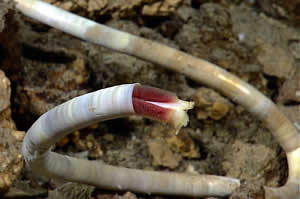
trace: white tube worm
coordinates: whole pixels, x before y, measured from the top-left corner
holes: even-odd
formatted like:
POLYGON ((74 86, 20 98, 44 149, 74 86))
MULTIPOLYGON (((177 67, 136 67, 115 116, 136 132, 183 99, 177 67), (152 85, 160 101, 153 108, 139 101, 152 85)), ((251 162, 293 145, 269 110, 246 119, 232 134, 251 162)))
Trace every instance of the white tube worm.
POLYGON ((32 126, 28 131, 24 139, 22 147, 22 153, 27 164, 33 171, 41 175, 45 175, 66 180, 90 184, 103 188, 115 190, 129 190, 144 193, 155 193, 173 195, 204 196, 222 196, 230 194, 235 188, 239 186, 239 180, 225 177, 203 175, 201 176, 173 173, 146 171, 116 167, 95 161, 80 160, 52 152, 49 149, 56 141, 77 129, 82 128, 93 123, 110 119, 127 116, 135 114, 147 117, 171 124, 178 130, 182 126, 187 124, 188 117, 185 111, 193 107, 193 103, 180 100, 173 94, 162 90, 151 87, 141 86, 138 84, 127 84, 104 89, 75 98, 56 107, 41 116, 32 126))
POLYGON ((212 87, 218 90, 236 102, 242 105, 257 117, 264 122, 286 153, 287 155, 289 167, 289 177, 286 185, 280 188, 265 188, 267 199, 276 198, 285 199, 288 192, 290 199, 295 199, 299 196, 300 176, 300 167, 298 166, 300 161, 300 136, 295 127, 277 107, 273 102, 264 96, 252 86, 244 82, 235 76, 213 64, 163 45, 116 30, 75 15, 38 0, 16 0, 18 9, 26 15, 68 33, 87 41, 113 49, 157 64, 186 75, 192 79, 212 87))

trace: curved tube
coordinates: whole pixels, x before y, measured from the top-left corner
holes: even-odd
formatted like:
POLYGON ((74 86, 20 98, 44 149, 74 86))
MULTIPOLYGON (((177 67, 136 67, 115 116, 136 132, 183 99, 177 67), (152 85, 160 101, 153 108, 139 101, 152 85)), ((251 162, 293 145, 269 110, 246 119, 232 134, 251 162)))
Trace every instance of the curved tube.
POLYGON ((66 180, 89 184, 112 190, 128 190, 143 193, 153 193, 173 195, 202 196, 225 196, 230 194, 233 190, 239 186, 239 180, 225 177, 204 175, 193 175, 174 173, 147 171, 123 168, 107 165, 101 162, 84 160, 74 158, 58 154, 50 151, 50 147, 57 141, 69 133, 93 123, 120 117, 128 116, 133 114, 146 116, 164 122, 172 124, 176 128, 181 128, 177 125, 182 125, 186 124, 188 119, 185 111, 193 107, 193 103, 180 100, 174 95, 164 91, 150 87, 141 86, 136 84, 127 84, 104 89, 75 98, 64 103, 52 109, 40 117, 27 132, 22 145, 22 153, 28 167, 38 174, 66 180), (142 110, 140 114, 135 110, 142 110))
POLYGON ((26 15, 54 27, 84 40, 149 61, 185 75, 196 81, 203 83, 218 90, 236 102, 242 105, 254 115, 264 122, 287 155, 289 167, 289 177, 286 185, 281 188, 265 188, 267 199, 279 198, 286 199, 286 191, 290 193, 294 193, 289 199, 297 198, 299 194, 300 178, 300 169, 299 164, 300 160, 300 138, 299 134, 294 126, 276 106, 273 102, 264 96, 252 86, 244 82, 235 76, 213 64, 198 58, 189 55, 161 44, 156 43, 124 32, 113 29, 76 15, 37 0, 16 0, 18 9, 26 15))

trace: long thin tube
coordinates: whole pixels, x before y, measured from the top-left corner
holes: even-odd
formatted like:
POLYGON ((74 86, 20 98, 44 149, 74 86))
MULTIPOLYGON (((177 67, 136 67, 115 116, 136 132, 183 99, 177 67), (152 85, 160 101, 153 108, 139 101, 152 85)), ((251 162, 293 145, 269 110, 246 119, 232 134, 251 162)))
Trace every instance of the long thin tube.
POLYGON ((187 116, 185 110, 192 108, 192 104, 181 100, 167 92, 142 86, 135 84, 127 84, 104 89, 75 98, 64 103, 52 109, 41 116, 32 126, 27 132, 22 145, 22 153, 29 168, 38 174, 66 180, 89 184, 112 190, 127 190, 149 194, 151 193, 173 195, 202 196, 225 196, 230 194, 235 188, 239 186, 239 180, 226 177, 203 175, 189 175, 185 174, 137 170, 111 166, 100 162, 94 161, 82 160, 58 154, 50 151, 50 147, 61 138, 74 131, 96 122, 127 116, 135 114, 140 115, 136 112, 136 108, 140 110, 147 106, 142 113, 160 121, 165 121, 177 127, 177 123, 172 118, 178 121, 186 120, 187 116), (164 107, 154 105, 148 106, 146 105, 161 99, 156 98, 157 95, 162 96, 172 97, 171 102, 163 101, 164 107), (171 108, 164 108, 170 104, 171 108), (158 114, 156 113, 165 113, 165 115, 158 114))
POLYGON ((286 193, 290 195, 290 199, 297 198, 299 194, 300 176, 300 169, 299 165, 300 159, 300 137, 295 127, 277 107, 274 103, 263 95, 253 87, 231 74, 215 65, 203 60, 189 55, 161 44, 157 43, 113 29, 76 15, 37 0, 17 0, 17 8, 26 15, 84 40, 134 56, 160 65, 177 72, 184 74, 194 80, 205 84, 218 90, 236 102, 242 105, 249 111, 262 121, 270 130, 277 141, 287 154, 289 169, 289 177, 286 185, 280 188, 265 188, 266 194, 266 198, 285 198, 286 193))

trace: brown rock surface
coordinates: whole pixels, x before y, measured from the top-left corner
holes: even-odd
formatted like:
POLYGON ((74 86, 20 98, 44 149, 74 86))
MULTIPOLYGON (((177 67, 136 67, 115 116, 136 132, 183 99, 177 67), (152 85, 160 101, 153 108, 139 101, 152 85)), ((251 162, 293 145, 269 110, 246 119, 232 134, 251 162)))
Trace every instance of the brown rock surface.
POLYGON ((294 23, 299 26, 300 22, 300 2, 297 0, 291 0, 285 1, 287 0, 260 0, 256 2, 260 8, 269 15, 271 15, 275 17, 285 18, 294 23))
POLYGON ((194 96, 195 106, 196 112, 196 116, 198 120, 204 120, 208 118, 215 119, 213 120, 218 120, 222 118, 227 114, 229 110, 232 105, 230 102, 219 94, 214 91, 214 90, 206 88, 202 87, 204 88, 199 88, 196 92, 194 96))
POLYGON ((147 129, 147 133, 145 137, 145 140, 147 144, 149 152, 152 158, 152 165, 157 167, 158 166, 166 167, 172 169, 173 169, 179 166, 180 162, 183 158, 187 158, 191 159, 200 158, 200 152, 198 147, 187 131, 182 130, 178 135, 175 134, 175 130, 171 127, 160 125, 156 125, 153 127, 147 129))
POLYGON ((23 159, 20 153, 21 147, 21 143, 25 134, 24 132, 5 128, 0 128, 0 138, 1 136, 0 143, 0 192, 4 192, 8 191, 8 190, 14 181, 20 173, 22 168, 23 168, 23 159))
POLYGON ((264 44, 259 47, 260 51, 257 57, 258 61, 263 67, 263 72, 268 75, 286 79, 291 77, 291 76, 296 70, 296 64, 295 60, 291 58, 290 53, 279 47, 274 47, 268 44, 264 44))
POLYGON ((113 1, 109 0, 87 0, 89 1, 79 0, 80 1, 74 0, 69 1, 67 0, 44 0, 47 2, 55 5, 64 9, 72 11, 80 9, 87 13, 89 17, 96 18, 102 16, 117 18, 124 18, 144 16, 168 16, 172 14, 178 7, 183 1, 181 0, 133 0, 129 1, 123 0, 117 0, 113 1))
POLYGON ((166 138, 167 142, 167 143, 171 149, 173 151, 180 154, 181 155, 186 158, 199 158, 200 156, 199 148, 197 146, 193 140, 187 133, 186 131, 182 131, 178 134, 180 135, 174 135, 168 138, 166 138))
POLYGON ((276 153, 267 147, 263 145, 255 145, 244 143, 238 140, 237 140, 230 146, 231 149, 225 149, 224 160, 222 164, 227 176, 233 177, 241 179, 246 179, 249 181, 263 181, 265 185, 272 186, 277 186, 276 180, 276 175, 272 174, 273 170, 275 167, 274 159, 276 158, 276 153), (265 176, 269 176, 269 180, 267 177, 265 176))
POLYGON ((151 155, 153 159, 152 160, 152 165, 156 167, 163 166, 161 167, 166 167, 172 169, 176 169, 174 168, 178 167, 181 157, 177 154, 173 153, 163 140, 156 139, 154 140, 148 140, 147 143, 149 152, 151 155))
POLYGON ((92 192, 94 191, 95 187, 88 185, 76 183, 68 182, 70 183, 66 183, 58 187, 54 190, 49 192, 49 197, 48 195, 47 199, 66 199, 70 198, 83 199, 90 199, 91 197, 92 192))
POLYGON ((6 5, 8 4, 8 1, 7 0, 3 0, 1 1, 0 2, 0 32, 2 32, 5 26, 5 17, 4 17, 7 13, 10 6, 6 5))
POLYGON ((10 83, 9 79, 5 76, 4 72, 0 70, 0 113, 6 109, 9 108, 10 104, 10 96, 11 94, 10 83))
POLYGON ((0 193, 7 192, 16 178, 20 173, 23 166, 23 159, 20 153, 21 143, 25 134, 23 131, 19 131, 15 130, 15 125, 11 118, 10 103, 10 95, 11 91, 10 86, 10 82, 4 74, 4 72, 0 70, 0 139, 0 193))
MULTIPOLYGON (((11 84, 9 79, 7 78, 2 70, 0 70, 0 195, 7 192, 13 183, 20 173, 23 166, 23 159, 20 153, 21 143, 25 134, 23 131, 17 131, 16 126, 14 122, 11 117, 10 101, 11 93, 11 84)), ((10 10, 13 6, 13 1, 2 0, 0 3, 0 69, 7 69, 8 73, 13 74, 12 71, 15 69, 13 60, 17 60, 16 56, 18 51, 17 49, 15 52, 14 48, 16 45, 16 36, 13 36, 13 31, 15 35, 15 29, 16 25, 14 24, 13 15, 14 17, 12 10, 10 10)))
POLYGON ((287 79, 280 88, 279 91, 279 93, 277 99, 277 103, 282 104, 300 103, 300 67, 298 67, 298 70, 292 74, 291 78, 287 79))

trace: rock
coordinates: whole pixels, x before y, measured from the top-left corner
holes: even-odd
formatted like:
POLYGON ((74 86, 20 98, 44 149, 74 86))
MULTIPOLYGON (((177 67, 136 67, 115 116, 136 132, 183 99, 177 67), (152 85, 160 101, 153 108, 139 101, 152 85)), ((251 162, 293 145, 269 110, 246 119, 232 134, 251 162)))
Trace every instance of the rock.
POLYGON ((292 78, 287 79, 280 88, 279 91, 279 93, 276 102, 280 104, 281 104, 300 103, 300 67, 298 67, 298 70, 290 77, 292 78))
POLYGON ((159 28, 159 32, 164 36, 168 38, 173 38, 178 32, 181 28, 182 27, 183 21, 178 18, 180 17, 175 17, 170 20, 166 21, 161 24, 159 28))
POLYGON ((41 187, 31 186, 31 184, 27 182, 29 181, 25 179, 23 180, 19 180, 15 181, 14 186, 10 187, 9 191, 5 194, 5 198, 45 198, 47 195, 48 197, 48 189, 45 187, 41 187))
POLYGON ((0 113, 6 109, 10 106, 10 93, 11 95, 10 83, 9 79, 5 76, 4 72, 0 70, 0 113))
POLYGON ((6 109, 0 113, 0 127, 4 128, 15 129, 16 129, 16 127, 15 123, 11 117, 11 110, 12 109, 8 108, 6 109))
POLYGON ((214 90, 202 87, 203 88, 198 89, 194 95, 195 107, 196 112, 196 116, 198 120, 204 120, 210 118, 215 120, 219 120, 225 116, 229 111, 230 107, 232 104, 226 99, 216 92, 214 90))
POLYGON ((258 0, 260 1, 256 1, 259 8, 263 11, 267 13, 267 15, 270 15, 277 18, 285 18, 297 25, 299 25, 300 17, 300 4, 299 0, 290 0, 286 1, 282 0, 258 0))
POLYGON ((228 145, 225 149, 224 160, 222 164, 226 175, 232 177, 242 179, 247 179, 250 183, 254 181, 257 183, 263 184, 267 186, 278 186, 278 178, 280 177, 275 174, 271 174, 273 170, 276 165, 274 160, 277 155, 274 150, 271 149, 262 144, 250 144, 237 140, 230 146, 228 145))
POLYGON ((92 134, 89 134, 83 138, 79 139, 78 141, 74 143, 78 151, 88 151, 88 157, 94 159, 100 158, 103 154, 103 152, 101 149, 100 143, 98 142, 92 134))
POLYGON ((269 44, 265 44, 261 43, 257 51, 257 59, 260 64, 263 65, 263 72, 268 75, 287 79, 295 72, 296 68, 296 63, 294 59, 290 56, 289 52, 288 52, 282 48, 278 47, 275 47, 269 44))
POLYGON ((185 16, 180 13, 183 9, 178 9, 179 15, 182 19, 190 18, 182 27, 175 36, 175 40, 181 49, 197 57, 211 62, 232 72, 260 72, 260 68, 256 61, 252 50, 247 47, 240 42, 238 35, 233 29, 233 25, 232 15, 229 9, 219 4, 213 3, 203 3, 197 13, 193 13, 192 11, 185 11, 191 14, 186 16, 185 16))
POLYGON ((191 159, 200 157, 200 152, 198 147, 188 132, 184 129, 181 130, 178 135, 175 134, 175 130, 171 127, 166 126, 162 125, 155 125, 155 126, 147 128, 146 132, 147 131, 145 139, 148 147, 148 150, 152 157, 152 166, 160 166, 167 167, 173 169, 179 166, 180 161, 184 158, 189 158, 191 159))
POLYGON ((4 16, 8 13, 8 9, 9 9, 11 5, 9 5, 9 1, 7 0, 3 0, 5 1, 1 1, 0 4, 0 31, 1 33, 5 26, 5 18, 4 16))
POLYGON ((0 128, 0 138, 1 136, 0 143, 0 193, 7 192, 14 181, 17 177, 21 171, 23 167, 23 159, 20 153, 21 149, 21 143, 25 134, 25 132, 4 128, 0 128))
POLYGON ((126 192, 123 196, 122 195, 120 199, 137 199, 137 196, 134 194, 130 192, 126 192))
POLYGON ((211 61, 219 65, 224 62, 222 66, 226 67, 235 67, 237 59, 237 55, 229 48, 232 41, 230 38, 234 36, 232 30, 231 17, 229 12, 223 7, 217 4, 212 3, 208 3, 201 6, 200 11, 190 17, 191 19, 186 22, 175 37, 175 40, 182 49, 190 53, 195 56, 211 61), (218 52, 214 51, 218 50, 218 52))
POLYGON ((172 14, 179 6, 184 0, 133 0, 129 1, 119 0, 112 1, 104 0, 90 0, 86 1, 80 0, 81 1, 73 0, 70 1, 66 0, 61 1, 59 0, 46 0, 47 2, 64 9, 71 11, 76 11, 80 10, 87 15, 92 18, 98 18, 102 16, 117 18, 126 18, 140 16, 168 16, 172 14))
POLYGON ((10 84, 10 80, 7 78, 2 70, 0 70, 0 127, 15 129, 15 124, 13 121, 11 117, 10 100, 11 91, 10 84))
POLYGON ((244 182, 246 181, 241 181, 241 183, 240 187, 239 187, 233 191, 234 192, 230 195, 229 199, 264 199, 264 191, 262 186, 256 186, 250 183, 244 182))
POLYGON ((180 19, 184 21, 185 22, 186 22, 190 19, 191 19, 193 15, 197 15, 197 10, 196 10, 189 6, 182 6, 178 8, 176 12, 176 13, 180 19))
MULTIPOLYGON (((101 193, 97 194, 97 195, 96 199, 136 199, 138 198, 135 194, 130 192, 127 192, 122 195, 109 193, 101 193)), ((156 198, 159 199, 161 198, 156 198)))
POLYGON ((15 130, 15 124, 11 118, 10 101, 10 96, 11 92, 9 79, 5 76, 4 72, 0 70, 0 138, 1 136, 0 143, 0 193, 4 193, 8 191, 14 181, 21 171, 23 167, 23 159, 20 153, 21 149, 21 143, 26 132, 15 130))
POLYGON ((219 199, 215 197, 206 197, 208 198, 203 198, 206 199, 219 199))
POLYGON ((184 157, 187 158, 200 158, 200 154, 199 149, 193 140, 189 135, 183 128, 179 133, 178 135, 174 135, 168 138, 166 138, 167 143, 171 149, 173 151, 178 153, 184 157))
POLYGON ((54 190, 49 193, 48 199, 66 199, 70 198, 83 199, 90 199, 93 192, 95 188, 94 186, 84 184, 74 183, 70 182, 72 183, 66 183, 60 186, 54 190))
POLYGON ((156 167, 161 166, 166 167, 172 169, 176 169, 174 168, 178 167, 181 157, 177 154, 173 153, 163 140, 156 139, 154 140, 148 140, 147 142, 148 150, 152 157, 152 165, 156 167))
POLYGON ((209 115, 212 119, 217 120, 221 119, 222 118, 228 113, 229 109, 229 108, 228 104, 227 104, 220 102, 215 102, 212 106, 207 109, 209 113, 209 115))
POLYGON ((180 3, 184 2, 181 0, 166 0, 162 1, 159 1, 154 3, 150 5, 146 5, 143 7, 142 14, 148 16, 167 16, 171 14, 169 13, 173 13, 180 4, 180 3))
POLYGON ((294 57, 296 59, 300 59, 300 40, 294 39, 296 40, 290 40, 289 43, 288 48, 289 46, 289 50, 294 57))
MULTIPOLYGON (((97 159, 101 157, 102 157, 103 153, 99 140, 96 139, 93 134, 81 134, 78 130, 63 138, 57 142, 55 146, 58 148, 62 148, 68 145, 74 146, 74 150, 73 148, 75 154, 80 155, 80 153, 84 153, 87 152, 87 157, 93 159, 97 159)), ((89 129, 92 127, 88 127, 89 129)))
POLYGON ((25 58, 23 62, 25 72, 22 75, 22 81, 17 84, 16 93, 14 100, 15 104, 15 111, 16 115, 15 119, 19 124, 19 129, 29 129, 35 119, 57 105, 61 104, 66 101, 77 96, 82 95, 88 92, 85 88, 89 78, 89 70, 88 70, 84 59, 75 51, 56 46, 58 43, 53 42, 38 44, 28 38, 26 46, 27 53, 24 54, 25 58), (35 56, 35 53, 41 53, 44 60, 40 61, 40 56, 35 56))
POLYGON ((91 0, 89 1, 88 2, 88 10, 89 12, 98 10, 102 10, 103 8, 107 7, 109 2, 107 1, 109 0, 91 0))
POLYGON ((18 30, 18 25, 15 18, 14 5, 15 7, 15 1, 7 0, 1 0, 0 3, 0 44, 1 64, 0 68, 4 71, 9 78, 16 77, 18 73, 22 72, 22 67, 19 63, 20 55, 21 48, 18 42, 19 35, 17 34, 18 30))

